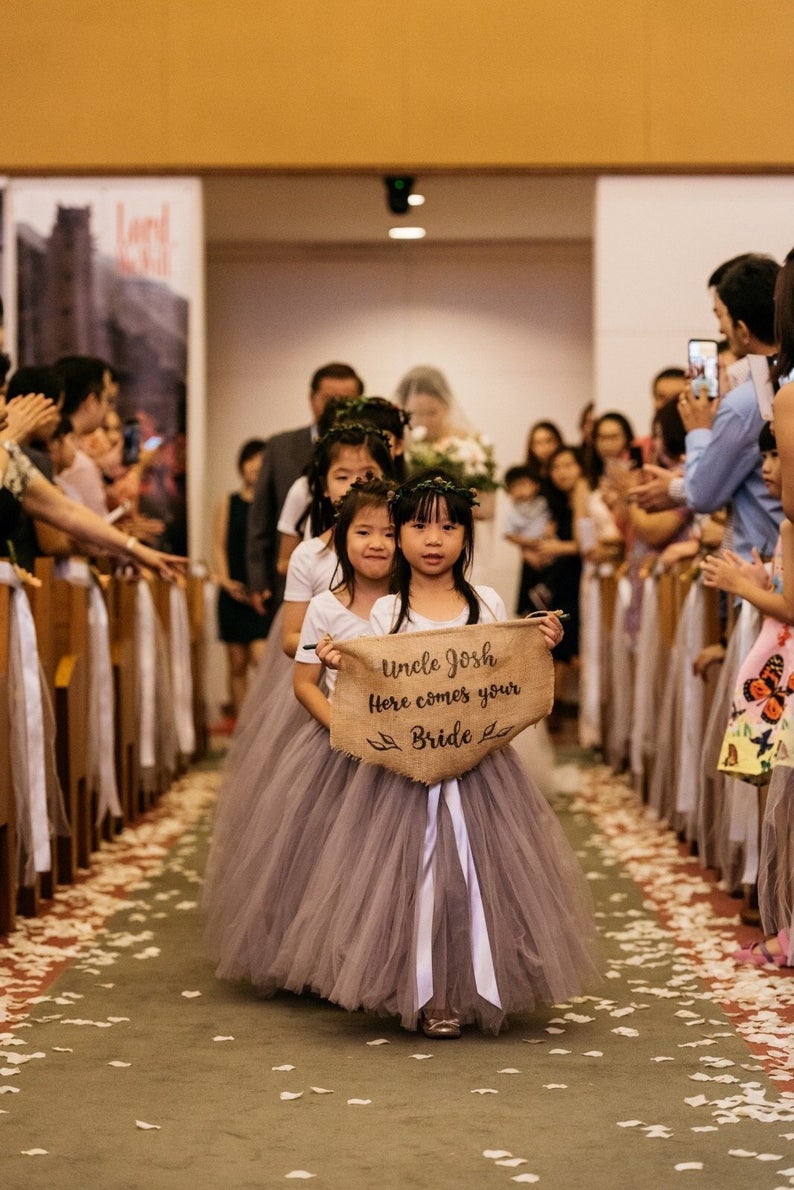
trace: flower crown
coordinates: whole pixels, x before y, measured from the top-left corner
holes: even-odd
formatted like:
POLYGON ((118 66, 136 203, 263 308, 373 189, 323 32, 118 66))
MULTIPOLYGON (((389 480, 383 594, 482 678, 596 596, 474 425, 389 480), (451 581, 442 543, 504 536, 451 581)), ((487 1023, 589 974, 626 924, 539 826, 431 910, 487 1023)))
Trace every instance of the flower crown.
POLYGON ((383 397, 362 395, 354 397, 338 399, 335 404, 342 407, 343 411, 355 414, 362 418, 373 407, 387 409, 396 415, 401 425, 406 429, 410 424, 411 416, 408 411, 383 397))
POLYGON ((382 496, 386 503, 390 504, 393 492, 389 487, 387 482, 371 470, 366 472, 364 477, 356 479, 351 483, 346 493, 333 503, 334 517, 335 521, 339 519, 344 504, 352 493, 362 492, 376 496, 382 496))
POLYGON ((443 498, 449 495, 454 495, 466 501, 470 507, 479 507, 478 493, 476 489, 471 487, 462 487, 450 479, 440 475, 432 477, 411 485, 409 490, 398 488, 390 494, 389 503, 393 507, 410 494, 425 492, 429 492, 443 498))
POLYGON ((350 432, 357 432, 367 435, 377 435, 390 451, 390 442, 386 433, 374 425, 355 422, 343 422, 333 426, 316 442, 315 447, 324 446, 350 432))

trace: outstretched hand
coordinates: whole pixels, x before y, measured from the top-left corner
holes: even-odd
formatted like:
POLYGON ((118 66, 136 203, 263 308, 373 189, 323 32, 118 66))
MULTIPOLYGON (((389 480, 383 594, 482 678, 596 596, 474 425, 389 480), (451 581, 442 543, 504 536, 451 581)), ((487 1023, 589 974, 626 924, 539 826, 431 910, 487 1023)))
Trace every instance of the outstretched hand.
POLYGON ((51 422, 56 412, 55 402, 41 394, 31 394, 13 398, 6 406, 7 423, 2 435, 7 439, 18 443, 23 443, 37 432, 43 426, 51 422))

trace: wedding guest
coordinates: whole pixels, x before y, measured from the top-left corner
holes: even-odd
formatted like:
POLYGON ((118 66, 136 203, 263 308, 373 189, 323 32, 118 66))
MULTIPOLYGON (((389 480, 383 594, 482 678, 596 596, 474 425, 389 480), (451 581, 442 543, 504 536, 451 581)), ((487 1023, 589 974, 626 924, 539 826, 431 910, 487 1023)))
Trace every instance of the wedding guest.
POLYGON ((218 638, 226 644, 230 692, 235 719, 238 714, 247 690, 249 668, 260 660, 266 644, 266 618, 252 606, 248 591, 248 580, 245 551, 246 531, 250 508, 266 449, 265 440, 251 439, 241 447, 237 460, 237 469, 241 478, 240 487, 221 502, 216 509, 213 530, 213 561, 218 590, 218 638))
POLYGON ((259 613, 265 613, 267 630, 283 597, 284 578, 277 573, 279 535, 277 526, 282 507, 292 484, 303 472, 311 461, 313 446, 317 438, 316 423, 329 401, 340 398, 360 396, 364 390, 363 381, 349 364, 334 362, 317 369, 311 378, 308 397, 312 418, 311 423, 298 429, 285 431, 270 437, 249 513, 246 548, 248 572, 252 604, 259 613))

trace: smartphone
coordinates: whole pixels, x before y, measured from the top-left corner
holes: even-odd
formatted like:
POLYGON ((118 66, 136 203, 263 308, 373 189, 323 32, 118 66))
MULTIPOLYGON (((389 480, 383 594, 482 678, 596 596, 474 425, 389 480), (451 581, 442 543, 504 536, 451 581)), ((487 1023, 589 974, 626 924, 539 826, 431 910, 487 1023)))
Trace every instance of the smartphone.
POLYGON ((688 356, 689 370, 692 388, 696 396, 707 396, 710 401, 719 397, 718 344, 716 340, 704 339, 689 339, 688 344, 688 356))
POLYGON ((123 428, 122 464, 126 467, 138 462, 140 452, 140 425, 137 419, 131 418, 125 421, 123 428))

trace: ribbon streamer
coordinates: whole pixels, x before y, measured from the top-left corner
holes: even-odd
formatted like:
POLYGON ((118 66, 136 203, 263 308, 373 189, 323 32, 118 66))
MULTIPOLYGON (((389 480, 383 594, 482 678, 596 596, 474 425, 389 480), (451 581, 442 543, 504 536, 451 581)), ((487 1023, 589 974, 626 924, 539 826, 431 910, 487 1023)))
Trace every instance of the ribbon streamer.
POLYGON ((480 889, 466 825, 458 781, 454 778, 432 785, 428 791, 427 817, 417 912, 416 975, 416 1010, 429 1003, 433 995, 432 941, 435 892, 436 849, 440 803, 443 798, 451 817, 457 852, 469 896, 471 952, 476 988, 482 998, 500 1008, 501 1004, 480 889))

